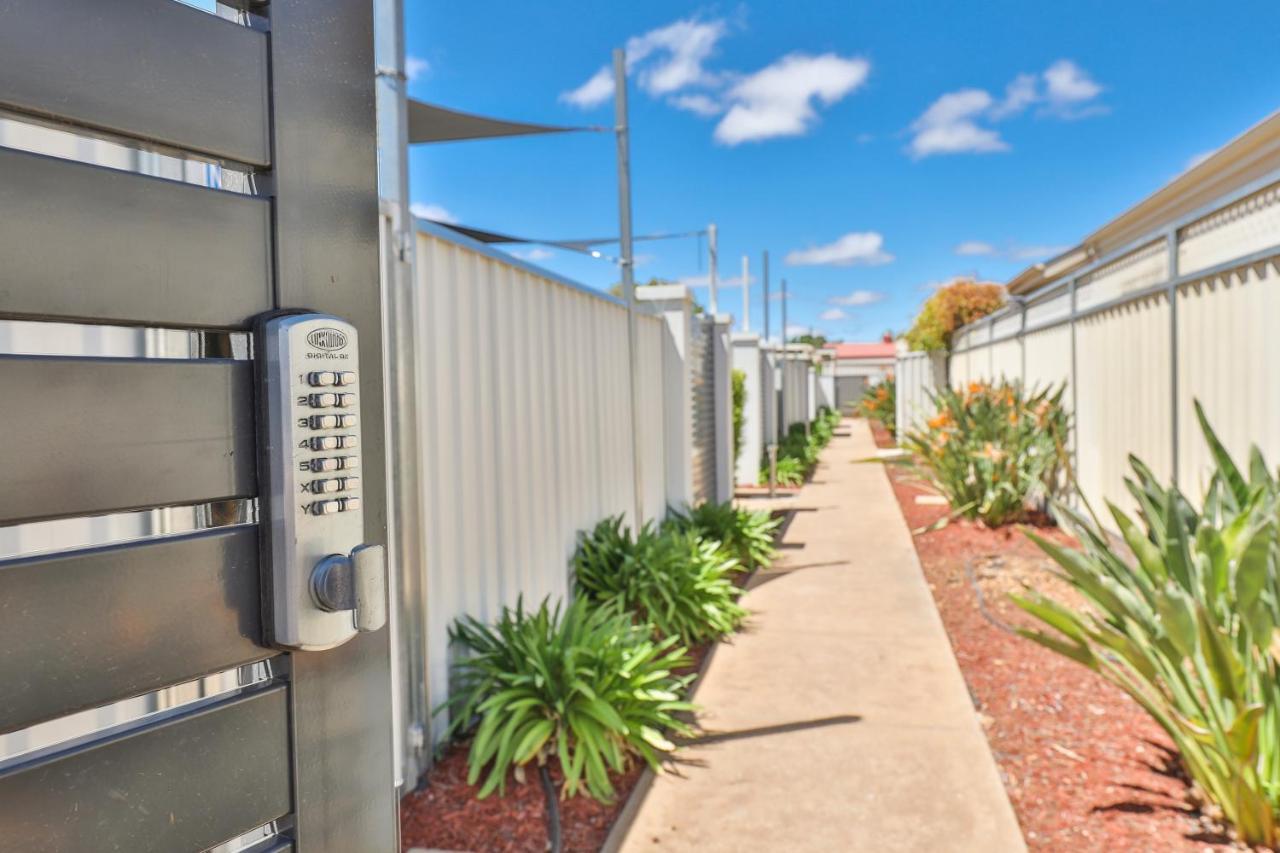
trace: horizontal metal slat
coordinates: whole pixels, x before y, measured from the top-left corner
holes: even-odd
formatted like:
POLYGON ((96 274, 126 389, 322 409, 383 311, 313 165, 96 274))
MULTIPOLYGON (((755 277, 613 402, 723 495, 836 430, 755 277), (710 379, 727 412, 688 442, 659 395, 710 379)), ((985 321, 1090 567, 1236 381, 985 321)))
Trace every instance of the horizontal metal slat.
POLYGON ((0 7, 0 105, 252 165, 269 163, 269 119, 267 35, 168 0, 6 0, 0 7))
POLYGON ((213 530, 165 539, 0 562, 0 685, 0 734, 274 655, 261 646, 257 528, 248 526, 213 530))
MULTIPOLYGON (((252 316, 272 307, 270 232, 270 204, 267 200, 0 148, 0 205, 6 223, 0 230, 0 315, 5 316, 178 326, 245 326, 252 316)), ((4 29, 4 15, 0 11, 0 34, 4 29)))
POLYGON ((58 851, 195 851, 205 849, 283 816, 291 810, 287 688, 279 685, 14 769, 0 777, 0 853, 54 853, 58 851))
POLYGON ((252 363, 221 360, 183 361, 0 356, 0 466, 6 486, 0 490, 0 523, 6 523, 255 496, 256 488, 252 363))

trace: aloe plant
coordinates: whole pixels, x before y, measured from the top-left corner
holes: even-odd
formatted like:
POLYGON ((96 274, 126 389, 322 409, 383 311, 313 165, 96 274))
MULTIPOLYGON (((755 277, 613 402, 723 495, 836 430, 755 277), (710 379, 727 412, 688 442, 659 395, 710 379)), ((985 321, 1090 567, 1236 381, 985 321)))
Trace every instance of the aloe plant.
POLYGON ((736 558, 723 552, 719 541, 703 538, 695 531, 659 530, 647 522, 634 537, 619 515, 602 521, 591 532, 582 534, 573 561, 576 588, 580 594, 602 606, 633 615, 638 621, 650 624, 659 637, 678 637, 688 645, 713 640, 735 630, 747 613, 736 601, 742 592, 731 580, 742 568, 736 558))
POLYGON ((1249 844, 1277 844, 1277 812, 1280 807, 1280 647, 1274 634, 1280 622, 1280 582, 1278 576, 1280 490, 1256 447, 1251 450, 1247 473, 1236 466, 1196 404, 1196 412, 1216 466, 1198 512, 1176 487, 1164 487, 1140 460, 1130 457, 1134 475, 1125 482, 1138 507, 1136 519, 1108 502, 1108 511, 1129 553, 1120 553, 1099 522, 1058 506, 1059 518, 1082 545, 1076 551, 1028 534, 1057 563, 1057 573, 1089 601, 1091 608, 1077 611, 1037 593, 1013 599, 1049 630, 1023 630, 1025 636, 1096 671, 1129 693, 1170 735, 1192 780, 1249 844))

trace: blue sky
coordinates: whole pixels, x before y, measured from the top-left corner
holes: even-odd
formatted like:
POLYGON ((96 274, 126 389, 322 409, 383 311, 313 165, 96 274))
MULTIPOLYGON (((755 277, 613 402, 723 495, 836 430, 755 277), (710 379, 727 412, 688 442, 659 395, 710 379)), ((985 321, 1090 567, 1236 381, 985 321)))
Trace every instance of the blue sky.
MULTIPOLYGON (((933 284, 965 273, 1001 281, 1083 236, 1280 106, 1280 65, 1257 39, 1280 28, 1280 3, 1078 2, 751 2, 738 4, 480 3, 406 0, 412 96, 446 106, 509 118, 552 123, 612 125, 607 77, 598 77, 614 46, 630 44, 633 193, 637 233, 697 229, 714 220, 720 228, 721 276, 736 278, 746 253, 756 280, 761 250, 770 250, 772 286, 789 279, 789 322, 852 341, 904 329, 933 284)), ((615 234, 617 225, 613 137, 602 133, 418 146, 412 154, 412 199, 418 207, 472 225, 530 237, 565 238, 615 234)), ((638 278, 692 279, 707 272, 695 240, 637 244, 638 278)), ((516 250, 542 265, 602 289, 618 279, 614 265, 564 251, 516 250)), ((741 290, 723 287, 720 309, 740 314, 741 290)), ((758 331, 763 307, 759 283, 753 280, 752 324, 758 331)))

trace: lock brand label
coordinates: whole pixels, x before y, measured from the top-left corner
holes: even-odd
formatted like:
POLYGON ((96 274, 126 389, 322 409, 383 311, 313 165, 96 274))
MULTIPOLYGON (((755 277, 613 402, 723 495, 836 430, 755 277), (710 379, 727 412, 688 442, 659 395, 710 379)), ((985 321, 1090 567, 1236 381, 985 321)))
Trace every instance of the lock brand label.
POLYGON ((321 328, 313 331, 308 334, 306 339, 309 344, 315 348, 327 351, 341 350, 347 346, 348 340, 346 333, 334 328, 321 328))

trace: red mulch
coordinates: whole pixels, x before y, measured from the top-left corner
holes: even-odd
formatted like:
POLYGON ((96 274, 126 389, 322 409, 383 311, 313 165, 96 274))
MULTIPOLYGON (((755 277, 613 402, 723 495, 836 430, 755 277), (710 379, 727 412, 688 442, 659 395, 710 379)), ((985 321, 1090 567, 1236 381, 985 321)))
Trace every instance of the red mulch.
MULTIPOLYGON (((530 765, 523 784, 509 777, 505 795, 493 794, 481 801, 474 797, 480 786, 467 785, 467 743, 451 745, 429 771, 422 787, 402 798, 400 810, 402 851, 415 847, 479 853, 543 853, 548 847, 545 818, 545 804, 535 765, 530 765)), ((561 803, 561 821, 564 851, 600 851, 614 821, 641 776, 643 765, 639 761, 626 773, 612 777, 617 799, 611 804, 602 804, 583 794, 561 803)), ((692 664, 676 674, 698 673, 711 647, 709 643, 691 649, 692 664)), ((552 776, 559 788, 561 778, 558 766, 553 766, 552 776)))
MULTIPOLYGON (((1198 851, 1238 849, 1189 802, 1189 787, 1166 735, 1128 696, 1090 671, 994 625, 982 613, 973 585, 982 590, 990 616, 1008 625, 1030 627, 1035 623, 1007 599, 1027 583, 1067 603, 1077 604, 1071 589, 1046 572, 1047 560, 1035 545, 1013 528, 994 530, 969 522, 953 522, 940 530, 914 535, 917 552, 1029 847, 1041 851, 1198 851), (966 562, 971 566, 973 582, 966 572, 966 562)), ((887 466, 896 496, 911 530, 923 529, 946 514, 947 507, 916 504, 916 495, 933 494, 906 468, 887 466)), ((1040 533, 1066 543, 1068 536, 1054 529, 1040 529, 1040 533)), ((880 447, 892 444, 882 429, 876 437, 880 447)))

